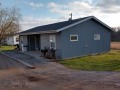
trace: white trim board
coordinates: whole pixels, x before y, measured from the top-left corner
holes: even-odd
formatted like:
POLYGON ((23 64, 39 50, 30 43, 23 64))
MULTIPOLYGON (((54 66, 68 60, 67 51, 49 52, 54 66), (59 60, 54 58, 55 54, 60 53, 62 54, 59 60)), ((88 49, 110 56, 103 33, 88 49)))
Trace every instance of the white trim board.
POLYGON ((70 42, 78 41, 78 36, 79 35, 75 35, 74 33, 74 35, 70 35, 70 42), (76 40, 71 40, 71 38, 72 36, 76 36, 77 38, 76 40))
POLYGON ((100 23, 100 24, 104 25, 104 26, 112 31, 115 31, 113 29, 106 24, 101 21, 100 20, 93 16, 89 16, 88 18, 84 19, 72 24, 62 28, 55 31, 59 32, 63 30, 67 29, 71 27, 84 22, 88 20, 93 19, 100 23))
POLYGON ((18 35, 27 35, 38 34, 42 34, 49 33, 47 34, 52 33, 58 33, 56 31, 52 30, 48 31, 44 31, 34 32, 30 32, 26 33, 28 32, 24 33, 18 33, 18 35))

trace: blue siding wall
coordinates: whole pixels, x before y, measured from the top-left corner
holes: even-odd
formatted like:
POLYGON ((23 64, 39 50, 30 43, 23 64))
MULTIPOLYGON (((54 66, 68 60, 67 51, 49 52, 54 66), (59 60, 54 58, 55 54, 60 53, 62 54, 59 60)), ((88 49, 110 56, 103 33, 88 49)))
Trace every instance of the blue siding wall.
POLYGON ((55 35, 56 39, 56 58, 61 58, 61 33, 54 33, 50 34, 41 34, 41 49, 44 49, 45 46, 50 47, 50 35, 55 35))
POLYGON ((57 59, 62 58, 62 52, 61 49, 62 51, 61 47, 62 49, 61 42, 61 33, 57 33, 56 36, 56 57, 59 58, 57 59))
POLYGON ((110 31, 106 28, 94 20, 92 19, 87 21, 72 27, 72 28, 67 29, 62 31, 61 34, 61 38, 62 54, 62 58, 66 58, 77 57, 85 55, 97 53, 106 52, 110 50, 110 31), (78 35, 78 41, 72 42, 70 42, 70 35, 78 35), (99 41, 94 40, 94 34, 100 34, 101 37, 99 41), (84 46, 88 45, 87 46, 87 47, 84 46))

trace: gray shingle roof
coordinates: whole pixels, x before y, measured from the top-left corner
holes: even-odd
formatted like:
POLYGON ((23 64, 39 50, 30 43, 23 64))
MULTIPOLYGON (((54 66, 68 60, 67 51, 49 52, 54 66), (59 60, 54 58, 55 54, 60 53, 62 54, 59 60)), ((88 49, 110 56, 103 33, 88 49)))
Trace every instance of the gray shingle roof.
MULTIPOLYGON (((69 20, 69 21, 58 22, 58 23, 48 24, 48 25, 39 26, 19 33, 19 34, 24 34, 24 33, 33 33, 33 32, 40 32, 40 31, 50 31, 51 29, 53 31, 55 30, 55 31, 62 28, 68 26, 72 24, 87 18, 89 17, 79 18, 79 19, 69 20)), ((90 17, 90 16, 89 16, 90 17)))
POLYGON ((45 33, 54 33, 59 32, 66 29, 78 24, 86 21, 90 19, 94 19, 95 20, 102 25, 107 28, 109 29, 107 30, 114 31, 113 29, 98 19, 96 17, 92 16, 88 16, 88 17, 81 18, 72 20, 65 21, 51 24, 40 26, 33 28, 30 29, 19 33, 17 34, 22 35, 34 34, 45 33))

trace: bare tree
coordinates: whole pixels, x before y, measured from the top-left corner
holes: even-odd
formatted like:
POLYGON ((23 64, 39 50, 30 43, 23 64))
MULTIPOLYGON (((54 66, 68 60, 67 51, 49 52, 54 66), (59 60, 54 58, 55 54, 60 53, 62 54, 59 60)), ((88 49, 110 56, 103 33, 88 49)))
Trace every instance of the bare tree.
POLYGON ((10 8, 2 7, 1 5, 0 10, 0 45, 1 47, 2 40, 8 35, 14 34, 18 32, 19 32, 20 28, 19 19, 20 21, 20 16, 19 9, 18 9, 14 7, 10 8))

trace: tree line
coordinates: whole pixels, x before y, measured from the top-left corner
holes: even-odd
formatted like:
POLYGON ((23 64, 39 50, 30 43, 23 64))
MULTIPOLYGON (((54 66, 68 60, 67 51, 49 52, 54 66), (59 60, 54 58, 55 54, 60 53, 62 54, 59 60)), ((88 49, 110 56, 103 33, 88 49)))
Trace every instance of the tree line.
POLYGON ((113 28, 118 31, 112 32, 111 37, 111 41, 118 42, 120 42, 120 27, 116 27, 118 28, 113 28))

